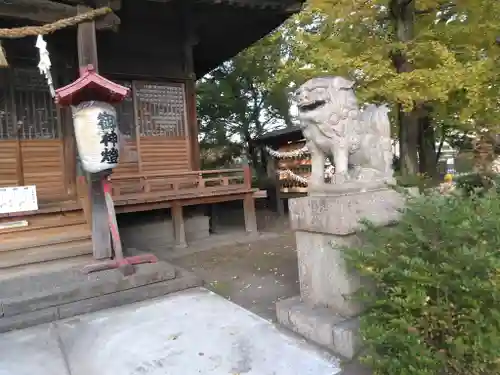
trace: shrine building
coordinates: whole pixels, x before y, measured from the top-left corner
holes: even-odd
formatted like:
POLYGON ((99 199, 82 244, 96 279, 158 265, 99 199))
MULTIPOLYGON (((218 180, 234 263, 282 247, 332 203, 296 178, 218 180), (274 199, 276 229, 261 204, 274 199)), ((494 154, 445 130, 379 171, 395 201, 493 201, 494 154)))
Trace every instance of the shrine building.
MULTIPOLYGON (((185 247, 192 238, 207 230, 208 216, 193 217, 189 223, 185 212, 201 207, 200 212, 219 202, 243 201, 246 232, 256 231, 254 197, 249 166, 228 170, 201 171, 195 91, 196 80, 266 35, 301 9, 303 0, 16 0, 12 2, 0 2, 0 28, 15 30, 19 27, 42 25, 69 18, 102 7, 110 7, 112 12, 94 20, 63 28, 44 36, 52 65, 51 72, 55 90, 76 81, 83 69, 90 67, 109 80, 129 89, 131 94, 116 106, 119 130, 124 140, 119 163, 111 175, 112 195, 118 217, 143 212, 157 212, 156 216, 169 215, 164 228, 159 222, 155 233, 172 232, 172 246, 185 247)), ((0 68, 0 277, 42 266, 88 262, 98 258, 92 245, 92 209, 88 184, 78 160, 71 107, 56 104, 45 78, 38 69, 39 56, 35 36, 9 37, 5 33, 0 36, 8 66, 0 68), (27 187, 13 191, 11 187, 27 187)), ((135 229, 121 230, 124 241, 133 241, 130 235, 135 229)))

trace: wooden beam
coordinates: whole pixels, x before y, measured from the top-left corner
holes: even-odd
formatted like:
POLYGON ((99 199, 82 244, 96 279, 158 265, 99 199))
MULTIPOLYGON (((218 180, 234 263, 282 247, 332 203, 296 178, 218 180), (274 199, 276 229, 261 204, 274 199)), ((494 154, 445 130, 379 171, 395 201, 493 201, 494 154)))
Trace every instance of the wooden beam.
POLYGON ((88 0, 61 0, 61 2, 74 5, 88 5, 88 0))
POLYGON ((122 0, 61 0, 61 2, 74 5, 83 5, 96 7, 106 6, 110 8, 115 11, 120 10, 122 5, 122 0))
POLYGON ((122 0, 93 0, 93 4, 95 8, 106 7, 110 7, 113 11, 117 11, 121 9, 122 5, 122 0))
POLYGON ((228 5, 238 7, 246 7, 258 9, 269 9, 288 12, 297 12, 301 10, 303 6, 303 2, 298 0, 291 0, 287 1, 279 0, 200 0, 206 3, 219 4, 228 5))
MULTIPOLYGON (((16 0, 11 2, 0 2, 0 17, 30 20, 40 24, 51 23, 63 19, 78 15, 78 6, 60 3, 48 0, 16 0)), ((96 29, 100 30, 116 28, 120 23, 119 17, 115 13, 110 13, 96 21, 96 29)), ((81 7, 83 12, 91 10, 89 7, 81 7)))

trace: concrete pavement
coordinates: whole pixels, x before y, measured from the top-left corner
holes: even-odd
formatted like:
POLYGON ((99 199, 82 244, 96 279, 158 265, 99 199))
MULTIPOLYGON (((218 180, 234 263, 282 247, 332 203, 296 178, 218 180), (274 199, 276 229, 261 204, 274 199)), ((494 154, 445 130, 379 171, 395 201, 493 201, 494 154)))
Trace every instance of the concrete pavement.
POLYGON ((73 318, 0 335, 0 375, 137 375, 190 374, 239 375, 332 375, 341 373, 338 360, 316 349, 297 338, 281 331, 271 323, 213 293, 200 287, 148 301, 83 315, 73 318))

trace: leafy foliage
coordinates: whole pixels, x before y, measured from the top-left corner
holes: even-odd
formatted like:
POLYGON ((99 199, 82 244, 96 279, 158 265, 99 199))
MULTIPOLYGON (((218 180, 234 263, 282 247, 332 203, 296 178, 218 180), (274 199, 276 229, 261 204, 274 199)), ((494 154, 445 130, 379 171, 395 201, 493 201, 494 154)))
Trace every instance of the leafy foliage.
POLYGON ((437 0, 404 1, 400 0, 309 0, 305 10, 291 19, 274 32, 214 71, 212 75, 201 80, 199 84, 199 108, 201 123, 202 143, 224 145, 236 135, 254 163, 258 162, 249 141, 278 123, 292 125, 287 93, 313 75, 345 75, 355 80, 357 93, 362 102, 387 102, 392 108, 393 135, 401 138, 401 173, 407 175, 419 172, 434 175, 438 155, 434 147, 436 137, 449 143, 463 145, 466 140, 463 133, 476 134, 484 128, 497 132, 500 103, 497 98, 500 87, 500 47, 494 43, 500 34, 500 2, 493 0, 474 1, 470 0, 441 1, 437 0), (402 5, 407 8, 405 18, 395 10, 402 5), (398 114, 401 108, 414 114, 408 117, 398 114), (403 57, 403 68, 397 57, 403 57))
POLYGON ((198 111, 201 124, 200 131, 202 147, 208 148, 224 145, 226 150, 235 150, 234 145, 229 147, 231 143, 241 143, 255 167, 259 167, 258 152, 252 144, 255 139, 278 124, 293 125, 289 110, 287 82, 274 80, 283 63, 283 56, 287 53, 284 35, 278 30, 217 68, 198 82, 198 111))
POLYGON ((476 1, 468 0, 447 1, 435 0, 408 1, 394 0, 376 0, 368 2, 357 0, 309 0, 307 9, 287 24, 287 28, 294 31, 292 57, 281 74, 287 81, 293 76, 298 82, 297 71, 303 79, 318 75, 331 74, 348 76, 356 81, 358 95, 362 101, 388 103, 393 109, 394 116, 402 109, 413 114, 399 116, 394 123, 394 136, 400 136, 401 154, 401 170, 403 174, 413 174, 419 171, 434 174, 437 160, 433 149, 435 134, 449 141, 450 132, 444 126, 460 130, 457 135, 466 131, 477 131, 483 128, 495 129, 498 123, 499 111, 498 93, 500 88, 499 56, 500 50, 495 41, 500 32, 500 3, 495 0, 476 1), (426 117, 430 119, 430 127, 421 122, 426 117))
POLYGON ((404 187, 418 187, 419 191, 423 192, 425 190, 429 188, 435 187, 437 185, 437 181, 429 177, 424 174, 416 174, 418 175, 405 176, 395 175, 397 186, 404 187))
POLYGON ((498 193, 500 193, 500 176, 494 173, 490 173, 486 174, 482 173, 472 173, 466 175, 460 176, 455 179, 455 182, 458 188, 462 191, 468 196, 482 196, 489 191, 494 190, 498 193))
POLYGON ((357 79, 360 95, 369 100, 383 100, 393 103, 401 103, 408 109, 419 103, 440 103, 459 111, 465 120, 479 115, 486 120, 487 115, 492 115, 495 119, 498 114, 498 59, 500 51, 495 41, 500 32, 500 4, 494 0, 486 0, 479 3, 471 0, 454 1, 448 3, 436 0, 414 1, 414 23, 407 25, 414 29, 412 40, 404 43, 398 40, 394 14, 390 11, 398 1, 392 0, 359 1, 345 0, 311 0, 309 8, 297 17, 294 23, 297 33, 294 53, 296 57, 292 71, 307 65, 309 69, 303 70, 307 75, 328 74, 343 74, 357 79), (393 56, 397 51, 404 52, 412 66, 411 71, 397 72, 394 66, 393 56))
POLYGON ((368 307, 366 314, 361 317, 361 332, 366 344, 365 362, 379 375, 431 375, 442 374, 465 375, 500 374, 500 252, 500 197, 488 194, 474 199, 466 199, 455 196, 444 196, 431 195, 410 199, 399 223, 387 229, 375 228, 368 224, 362 235, 366 241, 363 247, 346 252, 348 263, 373 282, 373 287, 361 297, 368 307))

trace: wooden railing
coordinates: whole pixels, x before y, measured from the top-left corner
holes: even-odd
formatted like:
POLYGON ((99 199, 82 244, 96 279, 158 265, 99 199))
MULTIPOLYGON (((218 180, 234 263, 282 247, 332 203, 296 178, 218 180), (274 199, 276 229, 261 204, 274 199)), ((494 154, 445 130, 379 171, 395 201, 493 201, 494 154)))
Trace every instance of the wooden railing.
POLYGON ((174 172, 170 171, 112 175, 113 198, 117 200, 126 199, 132 195, 136 197, 141 195, 148 196, 156 195, 178 197, 187 194, 191 195, 196 194, 202 195, 207 194, 230 192, 237 190, 251 190, 251 169, 246 165, 245 168, 218 170, 188 171, 182 172, 174 172))

